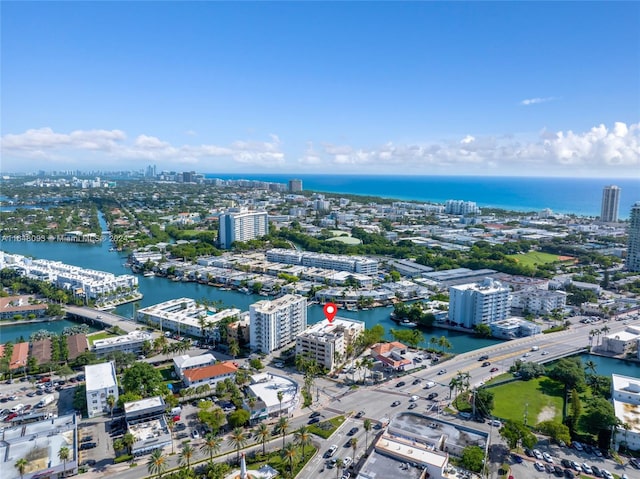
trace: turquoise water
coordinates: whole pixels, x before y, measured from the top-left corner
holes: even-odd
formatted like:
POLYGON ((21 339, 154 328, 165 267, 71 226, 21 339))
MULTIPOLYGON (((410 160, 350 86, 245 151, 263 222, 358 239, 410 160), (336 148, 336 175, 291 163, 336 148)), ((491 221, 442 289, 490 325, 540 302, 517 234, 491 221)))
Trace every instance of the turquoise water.
POLYGON ((614 183, 621 188, 619 211, 620 218, 628 218, 632 204, 640 200, 640 175, 634 178, 611 179, 591 178, 533 178, 529 177, 423 176, 355 175, 233 175, 212 173, 205 176, 209 178, 236 179, 246 179, 285 183, 292 178, 302 179, 305 190, 358 195, 367 195, 405 200, 412 200, 441 203, 451 199, 474 201, 481 207, 502 208, 517 211, 538 211, 548 207, 556 212, 599 217, 601 205, 603 187, 614 183))
MULTIPOLYGON (((42 323, 31 323, 22 325, 10 326, 0 326, 0 343, 5 343, 9 341, 16 342, 22 337, 23 339, 28 341, 31 334, 43 329, 53 332, 57 334, 62 332, 65 328, 70 327, 77 326, 79 323, 66 320, 61 320, 42 323)), ((96 328, 90 328, 91 331, 96 331, 96 328)))

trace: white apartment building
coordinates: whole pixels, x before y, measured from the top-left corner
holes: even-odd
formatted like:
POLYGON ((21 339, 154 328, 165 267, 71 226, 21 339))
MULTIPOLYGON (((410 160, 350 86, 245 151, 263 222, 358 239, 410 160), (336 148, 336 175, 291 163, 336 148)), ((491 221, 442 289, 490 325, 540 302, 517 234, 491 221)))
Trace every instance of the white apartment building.
POLYGON ((354 344, 357 338, 364 332, 365 324, 363 321, 335 317, 333 323, 323 320, 309 327, 296 337, 296 356, 303 355, 315 360, 318 365, 332 372, 336 365, 336 356, 338 355, 343 358, 348 347, 354 344))
POLYGON ((119 396, 116 376, 115 363, 113 360, 105 363, 85 366, 86 388, 86 394, 88 417, 90 418, 110 412, 107 400, 108 396, 114 396, 116 403, 119 396))
POLYGON ((288 294, 272 301, 260 301, 250 306, 250 344, 252 349, 266 354, 289 345, 294 342, 297 335, 307 328, 307 298, 297 295, 288 294))
POLYGON ((616 417, 620 420, 621 424, 625 424, 630 428, 627 430, 622 426, 617 426, 612 439, 614 449, 617 450, 621 444, 625 443, 628 448, 634 450, 640 450, 640 379, 638 378, 612 374, 612 399, 616 417))
POLYGON ((447 200, 445 204, 445 213, 448 214, 458 215, 477 214, 481 214, 481 210, 478 208, 476 203, 471 201, 455 200, 447 200))
POLYGON ((226 249, 230 248, 232 243, 236 241, 246 241, 260 237, 268 234, 268 214, 264 211, 249 211, 245 208, 239 209, 232 209, 221 215, 219 219, 219 239, 221 248, 226 249))
POLYGON ((534 288, 518 291, 512 293, 510 298, 511 302, 511 307, 515 309, 520 309, 535 314, 549 314, 556 309, 561 310, 565 308, 566 304, 567 293, 562 291, 545 290, 534 288))
POLYGON ((58 287, 72 291, 76 294, 85 296, 87 299, 104 300, 117 295, 125 291, 132 292, 138 288, 138 278, 132 275, 116 275, 106 272, 82 268, 55 261, 28 258, 21 255, 12 255, 0 251, 0 269, 6 267, 16 270, 27 277, 51 283, 58 287))
POLYGON ((102 339, 94 341, 92 348, 92 351, 98 356, 104 356, 115 351, 120 351, 124 353, 129 353, 138 354, 142 351, 144 342, 153 340, 153 337, 151 333, 136 330, 130 332, 126 335, 102 339))
POLYGON ((377 260, 364 257, 306 252, 276 248, 267 251, 266 256, 267 261, 280 263, 291 264, 341 271, 347 271, 367 275, 374 275, 378 273, 378 264, 377 260))
POLYGON ((178 356, 173 359, 174 365, 174 371, 179 378, 183 379, 185 371, 192 369, 209 366, 216 364, 216 359, 211 353, 201 355, 192 357, 187 355, 178 356))
POLYGON ((497 281, 487 278, 483 282, 457 285, 449 288, 450 301, 449 308, 449 320, 467 328, 472 328, 479 324, 488 324, 506 319, 510 315, 509 298, 510 290, 497 281))
POLYGON ((203 338, 217 342, 221 339, 217 323, 226 318, 237 316, 242 312, 236 308, 217 311, 200 304, 190 298, 177 298, 138 310, 137 316, 138 321, 159 325, 161 331, 169 330, 175 332, 179 335, 188 335, 194 337, 203 338))

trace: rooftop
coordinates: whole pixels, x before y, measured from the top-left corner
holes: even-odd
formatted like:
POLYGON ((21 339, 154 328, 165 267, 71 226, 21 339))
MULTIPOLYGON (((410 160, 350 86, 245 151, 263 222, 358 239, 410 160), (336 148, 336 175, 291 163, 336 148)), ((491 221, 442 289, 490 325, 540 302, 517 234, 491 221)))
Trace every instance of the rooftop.
POLYGON ((261 399, 265 404, 267 408, 276 406, 280 404, 277 395, 280 390, 284 393, 282 404, 286 404, 295 398, 298 388, 297 384, 293 380, 280 376, 273 375, 268 373, 251 376, 252 383, 247 387, 253 395, 261 399))
POLYGON ((195 382, 237 372, 238 366, 230 360, 225 362, 221 362, 214 365, 191 369, 184 372, 184 376, 191 382, 195 382))
POLYGON ((85 366, 86 386, 86 391, 94 391, 117 386, 114 361, 109 362, 85 366))
POLYGON ((160 396, 152 397, 130 402, 124 404, 124 410, 126 415, 141 411, 151 408, 155 408, 160 407, 164 408, 165 406, 164 400, 160 396))

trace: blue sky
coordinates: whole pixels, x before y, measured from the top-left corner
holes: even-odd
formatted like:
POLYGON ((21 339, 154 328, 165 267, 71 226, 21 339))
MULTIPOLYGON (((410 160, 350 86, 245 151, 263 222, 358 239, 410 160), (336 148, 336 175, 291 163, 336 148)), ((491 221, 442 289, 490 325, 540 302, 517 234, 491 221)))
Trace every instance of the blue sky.
POLYGON ((81 169, 137 169, 153 163, 160 169, 192 169, 203 172, 380 173, 583 176, 640 176, 640 3, 636 2, 474 2, 355 2, 235 2, 1 2, 2 171, 81 169))

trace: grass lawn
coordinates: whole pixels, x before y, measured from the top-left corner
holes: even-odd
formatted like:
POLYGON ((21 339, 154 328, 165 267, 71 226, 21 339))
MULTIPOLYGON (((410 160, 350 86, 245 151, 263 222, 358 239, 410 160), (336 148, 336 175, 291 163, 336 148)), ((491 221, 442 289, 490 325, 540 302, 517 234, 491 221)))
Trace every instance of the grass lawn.
MULTIPOLYGON (((268 453, 266 458, 263 457, 260 450, 254 457, 247 457, 247 464, 253 469, 257 469, 263 465, 267 464, 277 470, 285 477, 285 472, 289 470, 289 461, 283 457, 281 451, 277 451, 268 453)), ((296 447, 297 457, 293 462, 294 470, 294 477, 300 472, 305 465, 315 454, 318 450, 314 446, 309 445, 304 448, 304 462, 302 462, 302 448, 299 446, 296 447)))
POLYGON ((308 430, 312 433, 325 439, 329 438, 345 420, 345 416, 338 416, 326 421, 322 422, 308 426, 308 430))
POLYGON ((509 255, 507 256, 514 259, 520 264, 526 266, 535 267, 535 265, 538 265, 556 262, 560 261, 560 257, 557 255, 535 251, 531 251, 525 254, 509 255))
POLYGON ((510 420, 523 421, 525 410, 527 415, 527 423, 531 425, 547 420, 555 420, 561 423, 562 417, 563 395, 563 385, 546 377, 542 377, 526 381, 516 381, 489 389, 494 393, 494 405, 493 414, 497 417, 510 420))
POLYGON ((99 332, 89 335, 87 338, 91 346, 94 342, 98 340, 114 337, 118 336, 114 334, 109 332, 104 331, 100 332, 99 332))

